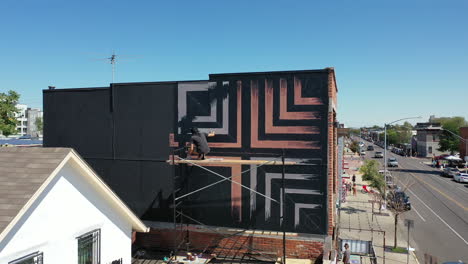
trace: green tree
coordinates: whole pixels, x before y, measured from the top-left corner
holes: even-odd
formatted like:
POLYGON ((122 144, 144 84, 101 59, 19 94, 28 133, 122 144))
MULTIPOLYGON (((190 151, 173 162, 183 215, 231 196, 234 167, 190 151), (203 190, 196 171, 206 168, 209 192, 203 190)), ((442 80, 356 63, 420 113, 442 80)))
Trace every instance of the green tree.
POLYGON ((381 193, 383 193, 383 191, 385 183, 383 175, 379 172, 379 163, 375 160, 366 160, 363 165, 362 167, 361 165, 360 171, 363 175, 362 174, 362 179, 371 183, 368 185, 376 189, 381 193))
POLYGON ((359 152, 359 147, 360 149, 358 142, 356 141, 352 141, 350 146, 350 150, 354 152, 355 153, 359 152))
POLYGON ((0 93, 0 131, 2 131, 3 135, 8 136, 16 133, 16 129, 17 121, 15 117, 15 113, 18 113, 18 109, 16 108, 16 104, 18 103, 20 95, 16 92, 11 90, 6 93, 0 93))
POLYGON ((35 121, 35 123, 37 130, 41 132, 42 134, 43 130, 43 118, 41 117, 37 117, 35 121))
POLYGON ((439 137, 439 146, 438 151, 449 151, 453 154, 454 152, 458 151, 460 142, 459 143, 459 138, 452 134, 460 135, 459 134, 460 127, 467 126, 468 124, 464 117, 452 117, 449 118, 445 117, 441 118, 437 118, 433 121, 441 123, 443 130, 439 137), (450 132, 446 131, 449 130, 450 132), (451 132, 454 134, 449 133, 451 132))
POLYGON ((413 127, 409 122, 406 122, 402 125, 396 125, 387 127, 387 142, 389 145, 393 144, 393 145, 409 143, 411 139, 412 135, 412 131, 413 127))

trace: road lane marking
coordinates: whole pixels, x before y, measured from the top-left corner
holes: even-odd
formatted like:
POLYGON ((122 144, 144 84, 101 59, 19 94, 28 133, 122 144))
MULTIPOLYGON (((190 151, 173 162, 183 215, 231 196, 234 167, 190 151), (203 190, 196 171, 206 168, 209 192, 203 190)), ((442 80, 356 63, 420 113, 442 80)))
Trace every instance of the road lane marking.
POLYGON ((425 222, 426 221, 422 216, 415 208, 414 205, 411 209, 415 211, 420 218, 425 222))
POLYGON ((437 217, 438 217, 440 221, 441 221, 453 232, 467 245, 468 245, 468 242, 457 232, 446 222, 436 213, 425 203, 412 191, 408 189, 408 191, 412 193, 412 195, 413 195, 425 206, 437 217))
POLYGON ((468 211, 468 207, 467 207, 463 205, 446 194, 438 189, 439 188, 435 187, 421 179, 420 177, 413 174, 414 173, 408 173, 412 175, 420 181, 439 193, 447 199, 451 201, 466 211, 468 211))
MULTIPOLYGON (((456 183, 451 180, 446 178, 441 178, 434 175, 434 177, 431 177, 431 178, 442 182, 447 184, 447 186, 451 188, 456 187, 454 188, 463 192, 468 193, 468 190, 465 190, 465 189, 455 185, 452 185, 451 182, 456 183)), ((413 164, 409 163, 410 166, 413 166, 419 169, 430 171, 438 172, 442 173, 441 171, 437 170, 429 170, 425 167, 431 165, 427 165, 421 162, 420 163, 427 166, 421 167, 415 165, 417 164, 413 164)), ((458 184, 457 182, 456 184, 458 184)))
POLYGON ((468 191, 459 187, 456 188, 464 192, 468 193, 468 191))
MULTIPOLYGON (((442 191, 422 179, 414 174, 410 172, 409 174, 416 178, 419 181, 424 184, 436 191, 447 199, 451 201, 463 209, 463 210, 468 211, 468 207, 465 206, 448 195, 442 191)), ((435 177, 432 179, 437 179, 442 181, 443 182, 448 184, 449 183, 435 177)), ((451 186, 449 187, 454 187, 456 188, 458 186, 451 186)), ((412 165, 415 167, 419 169, 421 169, 416 166, 412 165)), ((400 168, 404 169, 406 168, 402 167, 400 168)), ((412 168, 407 168, 410 169, 412 168)))

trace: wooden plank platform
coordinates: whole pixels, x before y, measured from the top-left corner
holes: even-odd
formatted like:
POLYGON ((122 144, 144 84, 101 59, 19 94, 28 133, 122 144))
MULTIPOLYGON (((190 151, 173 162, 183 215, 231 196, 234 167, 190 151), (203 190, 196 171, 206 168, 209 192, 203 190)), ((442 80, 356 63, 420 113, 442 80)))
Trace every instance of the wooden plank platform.
MULTIPOLYGON (((209 159, 201 160, 174 160, 175 165, 176 164, 195 164, 203 166, 216 165, 278 165, 283 165, 282 161, 255 160, 235 160, 229 159, 211 158, 213 159, 207 158, 209 159)), ((296 165, 297 163, 298 162, 286 161, 285 160, 284 165, 296 165)), ((172 160, 167 160, 166 162, 172 165, 172 160)))

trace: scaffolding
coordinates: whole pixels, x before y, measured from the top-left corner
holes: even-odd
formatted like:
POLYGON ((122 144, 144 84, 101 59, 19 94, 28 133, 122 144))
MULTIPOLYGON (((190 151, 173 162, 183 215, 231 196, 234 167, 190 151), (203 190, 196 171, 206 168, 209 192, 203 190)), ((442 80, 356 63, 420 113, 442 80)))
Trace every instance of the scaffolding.
MULTIPOLYGON (((286 263, 286 243, 285 210, 286 192, 281 192, 281 202, 238 182, 233 179, 234 175, 227 177, 204 166, 223 165, 253 165, 256 167, 241 171, 240 175, 266 165, 282 166, 282 171, 281 184, 283 191, 285 187, 285 166, 292 165, 298 165, 298 162, 289 161, 285 161, 285 153, 283 149, 282 155, 273 158, 278 160, 245 160, 223 159, 218 158, 214 159, 196 160, 183 158, 176 154, 185 150, 185 148, 173 149, 171 158, 167 162, 173 166, 173 191, 172 195, 173 199, 173 226, 174 230, 173 251, 175 257, 185 243, 185 252, 190 252, 189 221, 197 224, 219 235, 221 239, 233 240, 232 247, 224 254, 226 258, 232 250, 247 249, 249 253, 249 260, 260 260, 252 256, 252 254, 258 255, 265 260, 273 262, 278 260, 275 258, 267 257, 262 253, 247 245, 238 242, 235 238, 237 235, 244 234, 247 229, 231 234, 222 233, 217 230, 212 228, 183 212, 182 207, 183 199, 223 182, 228 181, 252 192, 280 205, 281 209, 280 218, 280 223, 282 234, 282 263, 286 263), (192 191, 183 194, 179 194, 182 190, 182 186, 178 186, 178 178, 183 176, 181 166, 194 166, 222 178, 217 181, 192 191), (179 167, 181 172, 179 176, 177 173, 177 167, 179 167), (185 233, 183 229, 185 225, 185 233)), ((209 243, 203 250, 202 254, 205 254, 210 245, 215 243, 209 243)), ((240 259, 243 262, 247 254, 243 253, 240 259)), ((234 253, 233 260, 237 257, 237 252, 234 253)), ((269 154, 273 157, 275 154, 269 154)))

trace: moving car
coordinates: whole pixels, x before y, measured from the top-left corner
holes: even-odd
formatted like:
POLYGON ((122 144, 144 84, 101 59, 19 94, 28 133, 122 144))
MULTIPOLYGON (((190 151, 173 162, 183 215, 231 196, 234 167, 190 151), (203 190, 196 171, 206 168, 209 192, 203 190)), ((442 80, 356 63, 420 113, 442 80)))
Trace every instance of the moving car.
POLYGON ((468 173, 456 173, 454 176, 454 180, 460 183, 468 183, 468 173))
POLYGON ((389 208, 399 209, 406 210, 411 210, 411 204, 409 200, 409 198, 404 191, 397 189, 390 191, 387 196, 387 203, 389 208))
POLYGON ((367 151, 373 151, 374 149, 374 147, 372 146, 368 146, 367 149, 367 151))
POLYGON ((448 168, 444 168, 442 172, 442 176, 451 177, 449 178, 453 178, 456 176, 454 175, 461 172, 456 168, 450 167, 446 167, 448 168))
POLYGON ((396 158, 388 158, 387 165, 389 167, 398 167, 398 160, 397 162, 396 158))
POLYGON ((378 152, 380 151, 376 152, 375 153, 374 157, 377 158, 383 158, 383 152, 378 152))

